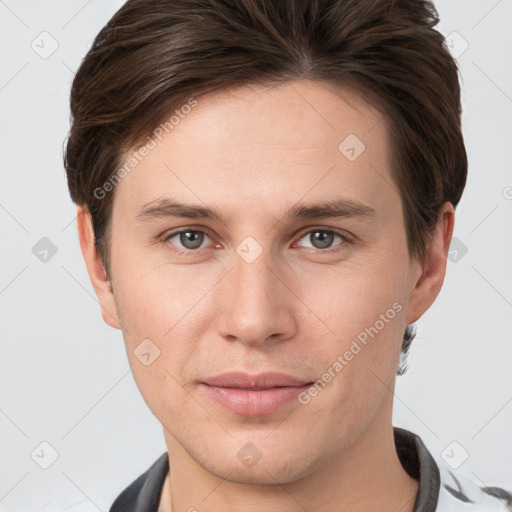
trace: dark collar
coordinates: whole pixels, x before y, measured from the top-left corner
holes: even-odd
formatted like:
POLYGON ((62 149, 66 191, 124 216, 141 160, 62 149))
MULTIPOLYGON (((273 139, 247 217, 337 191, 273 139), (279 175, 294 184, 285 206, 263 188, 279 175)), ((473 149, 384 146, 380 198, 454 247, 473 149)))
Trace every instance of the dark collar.
MULTIPOLYGON (((402 428, 394 427, 394 436, 397 453, 402 465, 409 475, 419 481, 419 490, 414 507, 414 512, 435 512, 438 500, 440 485, 440 476, 438 466, 419 436, 402 428)), ((169 470, 169 463, 167 453, 163 453, 146 472, 141 475, 121 493, 110 508, 110 512, 157 512, 161 493, 165 479, 169 470)))
POLYGON ((419 481, 419 490, 414 507, 413 512, 435 512, 438 500, 440 488, 440 473, 437 464, 419 436, 407 430, 398 427, 394 427, 394 438, 398 457, 405 471, 413 478, 419 481))
POLYGON ((124 490, 117 498, 110 509, 110 512, 157 512, 160 500, 161 493, 165 479, 169 470, 169 464, 167 451, 160 456, 146 472, 141 475, 124 490))

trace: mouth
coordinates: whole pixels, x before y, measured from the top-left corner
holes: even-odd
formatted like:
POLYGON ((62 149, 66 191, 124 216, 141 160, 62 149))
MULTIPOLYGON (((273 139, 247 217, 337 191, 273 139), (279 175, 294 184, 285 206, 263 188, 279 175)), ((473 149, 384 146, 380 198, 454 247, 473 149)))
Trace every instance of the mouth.
POLYGON ((238 372, 232 372, 205 379, 200 384, 207 397, 231 412, 241 415, 250 416, 268 415, 276 412, 295 399, 314 382, 285 374, 271 372, 255 375, 250 375, 238 372))

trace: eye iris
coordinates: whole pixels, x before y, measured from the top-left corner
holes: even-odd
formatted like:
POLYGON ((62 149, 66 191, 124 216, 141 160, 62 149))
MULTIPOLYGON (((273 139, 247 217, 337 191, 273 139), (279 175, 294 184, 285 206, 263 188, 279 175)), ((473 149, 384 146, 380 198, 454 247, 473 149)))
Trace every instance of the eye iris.
POLYGON ((204 238, 204 234, 200 232, 196 231, 186 231, 181 233, 180 234, 180 243, 186 248, 191 250, 200 247, 202 243, 204 238))
POLYGON ((310 239, 314 247, 319 248, 324 248, 328 247, 332 244, 333 240, 334 234, 326 231, 315 231, 310 234, 310 239))

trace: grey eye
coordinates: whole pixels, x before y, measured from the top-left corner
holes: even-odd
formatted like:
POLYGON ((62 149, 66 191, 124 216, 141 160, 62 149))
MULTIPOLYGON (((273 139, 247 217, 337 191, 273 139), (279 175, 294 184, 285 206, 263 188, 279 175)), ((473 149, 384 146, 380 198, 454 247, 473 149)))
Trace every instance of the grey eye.
POLYGON ((323 248, 330 247, 333 241, 334 237, 334 233, 325 231, 314 231, 310 233, 310 239, 313 244, 316 248, 323 248))
POLYGON ((198 249, 202 244, 206 235, 202 231, 187 230, 175 234, 172 238, 173 238, 179 235, 179 242, 185 249, 190 250, 198 249))
POLYGON ((336 236, 343 242, 343 237, 335 232, 334 231, 317 229, 309 232, 304 235, 301 240, 303 239, 308 240, 311 245, 308 246, 317 249, 323 249, 330 248, 333 244, 336 236))

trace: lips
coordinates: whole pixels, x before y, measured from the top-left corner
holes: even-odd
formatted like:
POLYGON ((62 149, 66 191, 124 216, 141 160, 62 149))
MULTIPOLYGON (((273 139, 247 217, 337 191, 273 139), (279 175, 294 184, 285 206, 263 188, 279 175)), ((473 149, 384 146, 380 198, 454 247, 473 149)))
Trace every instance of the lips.
POLYGON ((276 412, 286 405, 294 402, 297 407, 299 403, 297 397, 313 383, 307 380, 280 373, 269 372, 256 375, 250 375, 238 372, 232 372, 205 379, 201 384, 202 389, 208 399, 213 401, 235 414, 247 416, 258 416, 271 414, 276 412))
POLYGON ((269 372, 255 375, 251 375, 240 372, 231 372, 205 379, 203 382, 208 385, 219 387, 258 390, 281 387, 295 387, 302 386, 312 383, 308 380, 297 378, 283 373, 269 372))

